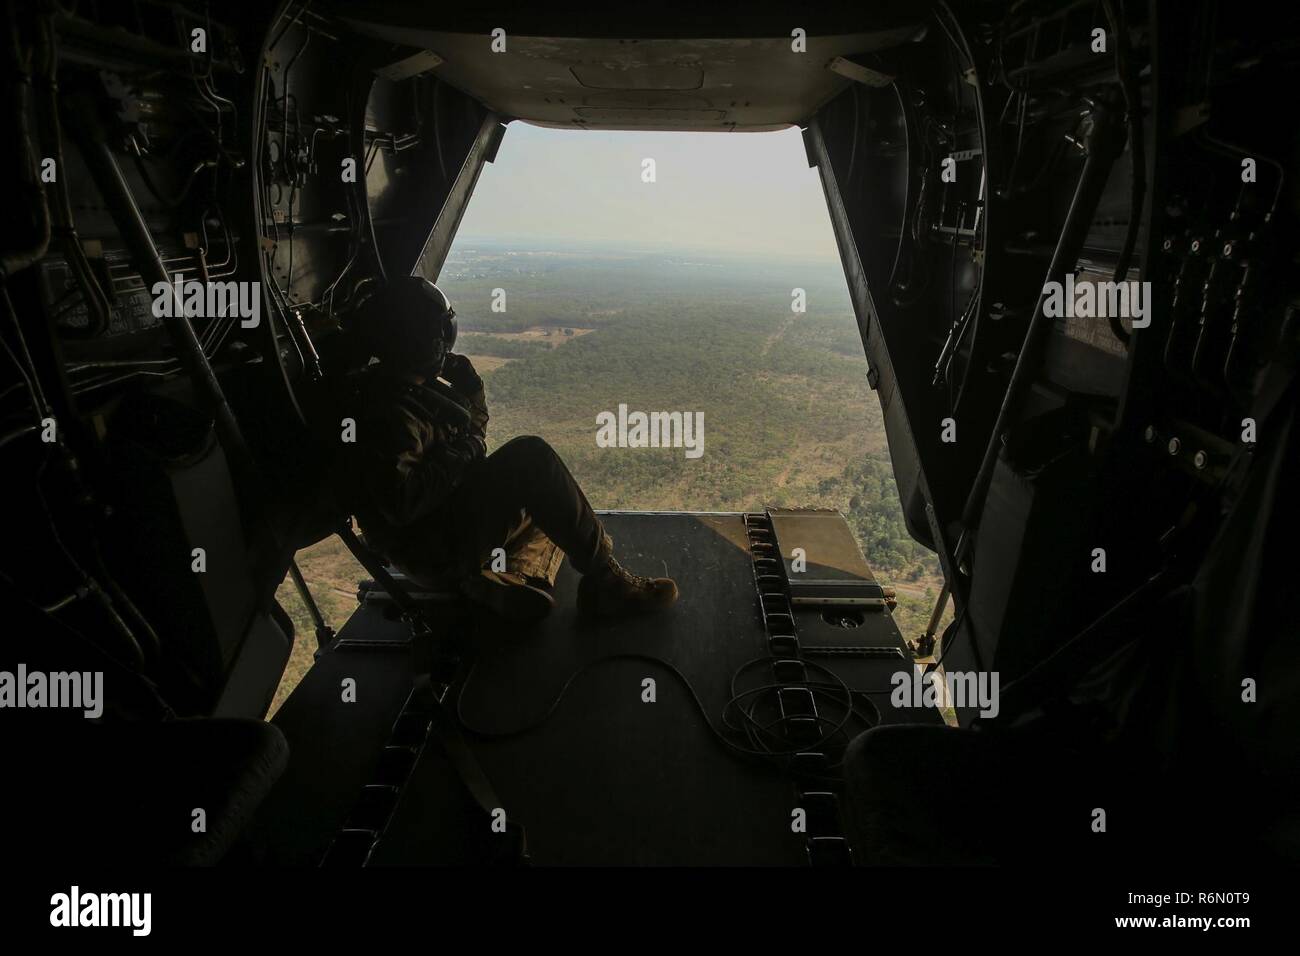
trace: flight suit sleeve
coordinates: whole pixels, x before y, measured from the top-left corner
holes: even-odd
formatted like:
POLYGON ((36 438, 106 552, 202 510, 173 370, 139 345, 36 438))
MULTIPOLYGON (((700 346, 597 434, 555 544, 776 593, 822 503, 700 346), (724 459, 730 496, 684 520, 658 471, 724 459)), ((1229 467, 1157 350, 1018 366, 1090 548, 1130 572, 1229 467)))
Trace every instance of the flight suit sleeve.
POLYGON ((363 450, 362 479, 364 493, 385 520, 395 526, 405 525, 433 511, 455 485, 465 465, 464 459, 441 454, 441 445, 433 437, 431 429, 403 407, 399 406, 383 417, 376 417, 362 423, 368 434, 360 437, 363 450))

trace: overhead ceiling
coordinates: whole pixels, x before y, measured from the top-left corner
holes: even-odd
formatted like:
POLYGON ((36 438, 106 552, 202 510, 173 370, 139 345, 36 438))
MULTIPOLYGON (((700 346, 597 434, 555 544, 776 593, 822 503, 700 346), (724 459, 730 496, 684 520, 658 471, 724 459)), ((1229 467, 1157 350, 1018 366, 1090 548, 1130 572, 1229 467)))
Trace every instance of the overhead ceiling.
POLYGON ((758 131, 778 129, 804 122, 852 81, 829 68, 833 60, 872 53, 905 43, 917 35, 921 26, 915 22, 867 32, 807 37, 807 52, 793 52, 791 36, 669 39, 665 38, 553 37, 506 35, 506 52, 494 52, 489 34, 446 32, 352 20, 358 32, 401 45, 430 51, 443 61, 434 68, 437 76, 507 118, 518 118, 538 125, 567 128, 662 130, 758 131))

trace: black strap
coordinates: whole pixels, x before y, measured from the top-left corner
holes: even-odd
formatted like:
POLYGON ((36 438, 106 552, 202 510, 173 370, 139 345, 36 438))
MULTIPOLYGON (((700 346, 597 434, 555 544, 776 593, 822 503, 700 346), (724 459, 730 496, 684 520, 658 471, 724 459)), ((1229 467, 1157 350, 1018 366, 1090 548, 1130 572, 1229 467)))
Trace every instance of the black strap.
MULTIPOLYGON (((420 607, 410 594, 389 572, 381 560, 358 540, 349 517, 339 527, 338 534, 353 555, 389 595, 402 613, 412 635, 411 643, 415 690, 430 706, 432 728, 438 736, 444 751, 465 788, 489 820, 497 810, 504 808, 489 779, 476 758, 456 719, 443 705, 446 687, 436 685, 433 672, 437 663, 433 635, 420 607)), ((527 860, 526 835, 523 826, 511 822, 507 815, 506 834, 512 841, 507 857, 521 863, 527 860)))
MULTIPOLYGON (((485 771, 480 764, 454 715, 444 705, 442 696, 433 685, 429 674, 416 674, 417 691, 425 691, 432 704, 431 726, 441 742, 444 753, 454 768, 461 782, 488 820, 499 810, 504 811, 504 807, 485 771)), ((511 841, 506 856, 518 863, 527 863, 526 833, 523 825, 513 822, 507 814, 505 836, 511 841)))
POLYGON ((408 591, 397 582, 389 572, 383 562, 358 539, 353 529, 351 518, 346 518, 337 529, 337 533, 348 549, 362 566, 371 574, 373 578, 390 596, 406 618, 414 620, 421 616, 420 608, 408 591))

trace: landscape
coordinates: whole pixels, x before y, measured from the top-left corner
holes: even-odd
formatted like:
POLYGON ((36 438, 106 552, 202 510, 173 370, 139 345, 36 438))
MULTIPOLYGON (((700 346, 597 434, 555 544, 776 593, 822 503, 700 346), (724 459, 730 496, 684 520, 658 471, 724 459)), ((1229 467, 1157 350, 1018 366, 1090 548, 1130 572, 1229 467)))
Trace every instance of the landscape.
MULTIPOLYGON (((756 511, 768 506, 834 508, 845 515, 875 575, 899 593, 895 618, 906 638, 919 637, 943 582, 935 555, 908 537, 888 455, 879 402, 867 385, 867 368, 841 265, 827 258, 771 261, 677 248, 552 241, 460 237, 438 278, 457 310, 460 329, 457 351, 469 356, 484 379, 490 412, 489 451, 517 435, 538 434, 557 448, 597 510, 756 511), (703 413, 703 455, 688 458, 682 448, 597 446, 597 416, 620 407, 647 412, 703 413), (797 290, 802 290, 804 312, 795 312, 797 290)), ((335 538, 299 554, 299 565, 326 617, 337 629, 355 606, 356 582, 365 575, 335 538)), ((278 597, 295 621, 299 637, 276 707, 311 661, 313 628, 293 588, 286 582, 278 597)))

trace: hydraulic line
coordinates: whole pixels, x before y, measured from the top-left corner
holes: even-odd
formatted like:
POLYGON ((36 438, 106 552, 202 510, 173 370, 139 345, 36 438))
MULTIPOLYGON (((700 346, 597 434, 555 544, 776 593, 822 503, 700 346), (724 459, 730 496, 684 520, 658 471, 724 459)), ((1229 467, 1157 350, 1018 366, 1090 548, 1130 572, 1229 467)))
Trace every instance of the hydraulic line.
MULTIPOLYGON (((1113 281, 1118 283, 1126 279, 1142 215, 1142 204, 1145 193, 1145 161, 1141 95, 1132 72, 1127 25, 1122 13, 1117 13, 1113 0, 1102 0, 1103 7, 1115 35, 1117 72, 1125 103, 1131 163, 1130 219, 1122 249, 1113 276, 1113 281)), ((1122 342, 1127 343, 1131 336, 1123 327, 1117 315, 1110 315, 1109 321, 1113 334, 1122 342)))
POLYGON ((5 277, 23 270, 46 256, 51 236, 51 221, 49 205, 44 189, 36 170, 36 159, 31 140, 26 91, 30 84, 30 76, 24 72, 13 85, 14 96, 13 105, 18 128, 18 143, 23 155, 23 171, 26 181, 22 185, 32 197, 31 205, 35 208, 37 233, 35 240, 27 248, 5 253, 0 261, 0 276, 5 277))
POLYGON ((57 82, 57 47, 52 26, 47 19, 43 24, 50 68, 42 84, 43 108, 40 113, 48 146, 53 152, 56 174, 53 185, 56 219, 54 227, 60 236, 68 267, 82 292, 89 320, 87 329, 77 332, 79 337, 93 337, 107 330, 110 320, 110 301, 90 265, 77 232, 69 192, 67 169, 64 161, 63 140, 57 82))
MULTIPOLYGON (((83 155, 139 272, 151 288, 160 283, 170 290, 174 289, 171 278, 159 254, 147 225, 111 148, 103 138, 87 135, 82 144, 83 155)), ((166 325, 182 362, 207 410, 213 415, 222 444, 243 463, 251 463, 252 456, 219 382, 181 302, 177 299, 166 325)))

